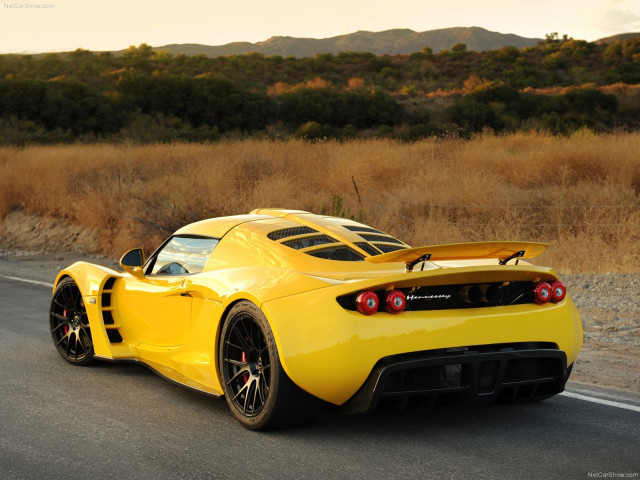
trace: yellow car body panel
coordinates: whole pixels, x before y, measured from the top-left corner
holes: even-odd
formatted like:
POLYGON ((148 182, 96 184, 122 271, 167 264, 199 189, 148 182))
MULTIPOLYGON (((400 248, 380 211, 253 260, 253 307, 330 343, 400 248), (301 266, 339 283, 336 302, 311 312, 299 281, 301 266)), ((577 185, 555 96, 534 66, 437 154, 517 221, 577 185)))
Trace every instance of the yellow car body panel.
POLYGON ((531 312, 529 307, 518 305, 493 308, 490 313, 477 310, 469 310, 463 314, 456 310, 432 312, 426 317, 423 312, 404 312, 401 316, 384 312, 368 317, 352 311, 347 322, 342 316, 338 304, 332 313, 321 307, 327 299, 310 292, 298 300, 309 306, 301 327, 301 316, 287 299, 268 303, 263 307, 276 333, 282 363, 288 374, 301 388, 333 404, 341 405, 356 393, 381 358, 398 354, 471 345, 518 342, 552 342, 565 352, 569 363, 574 363, 582 344, 582 327, 574 304, 569 298, 561 304, 541 306, 542 318, 539 312, 531 312))
MULTIPOLYGON (((576 307, 568 296, 559 302, 537 305, 532 302, 479 308, 457 308, 405 311, 397 315, 381 311, 367 316, 337 301, 365 290, 385 291, 454 285, 510 284, 516 282, 554 282, 558 277, 553 270, 523 262, 499 265, 514 249, 528 250, 522 258, 533 258, 547 247, 533 242, 495 242, 417 248, 411 253, 405 243, 353 221, 293 210, 259 209, 248 215, 205 220, 180 228, 173 236, 219 239, 200 272, 165 275, 153 274, 148 263, 143 272, 117 271, 79 261, 60 272, 54 283, 71 276, 80 289, 89 320, 95 356, 103 359, 140 361, 174 381, 214 395, 223 395, 218 362, 219 336, 228 311, 237 301, 248 300, 261 308, 273 332, 283 369, 294 383, 311 395, 340 406, 356 395, 380 360, 395 355, 481 345, 542 342, 554 345, 566 355, 567 365, 574 363, 582 344, 582 328, 576 307), (422 270, 405 273, 405 263, 431 251, 435 261, 423 263, 422 270), (348 260, 334 260, 317 256, 336 248, 348 251, 348 260)), ((157 251, 149 260, 157 261, 157 251)))

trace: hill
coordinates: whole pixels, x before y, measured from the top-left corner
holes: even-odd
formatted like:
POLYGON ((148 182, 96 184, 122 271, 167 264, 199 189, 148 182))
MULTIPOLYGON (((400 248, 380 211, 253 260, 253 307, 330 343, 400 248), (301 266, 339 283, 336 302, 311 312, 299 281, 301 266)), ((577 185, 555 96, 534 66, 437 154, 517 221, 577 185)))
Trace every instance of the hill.
POLYGON ((636 37, 640 37, 640 32, 633 33, 624 33, 615 35, 597 40, 593 43, 600 44, 609 44, 613 43, 617 41, 625 41, 630 40, 636 37))
POLYGON ((380 32, 360 31, 354 33, 321 39, 274 36, 265 41, 255 43, 245 42, 236 42, 218 46, 213 46, 198 44, 172 44, 158 47, 154 49, 168 51, 174 54, 196 55, 203 54, 212 57, 253 53, 261 53, 265 55, 279 55, 283 57, 312 57, 316 54, 348 52, 369 52, 377 55, 386 54, 408 54, 420 51, 424 46, 428 46, 436 53, 450 48, 457 43, 465 43, 468 50, 477 51, 495 50, 505 46, 520 48, 536 45, 541 39, 523 37, 513 34, 505 34, 494 32, 478 27, 454 27, 450 28, 419 32, 408 29, 393 29, 380 32))

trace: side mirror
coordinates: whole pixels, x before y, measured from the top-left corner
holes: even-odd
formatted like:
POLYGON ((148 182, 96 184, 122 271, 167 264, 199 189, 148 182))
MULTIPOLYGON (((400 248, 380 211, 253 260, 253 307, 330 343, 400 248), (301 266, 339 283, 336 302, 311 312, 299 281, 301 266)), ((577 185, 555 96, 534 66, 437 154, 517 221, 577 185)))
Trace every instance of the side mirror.
POLYGON ((144 252, 142 248, 137 248, 129 251, 124 254, 121 258, 119 263, 122 268, 127 272, 135 276, 143 276, 142 268, 144 264, 144 252))

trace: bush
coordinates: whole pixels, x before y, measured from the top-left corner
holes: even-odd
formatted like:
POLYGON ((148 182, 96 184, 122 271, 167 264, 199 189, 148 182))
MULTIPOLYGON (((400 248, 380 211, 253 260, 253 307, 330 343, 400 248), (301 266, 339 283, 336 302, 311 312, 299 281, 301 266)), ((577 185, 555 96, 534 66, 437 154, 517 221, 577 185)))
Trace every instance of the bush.
POLYGON ((380 92, 371 93, 366 91, 339 91, 327 88, 323 89, 311 89, 307 88, 281 95, 280 99, 279 118, 289 125, 300 125, 309 122, 315 122, 319 124, 340 127, 351 125, 357 128, 369 128, 380 124, 393 125, 399 122, 403 115, 403 109, 392 97, 380 92))
POLYGON ((490 106, 483 102, 474 99, 469 96, 465 96, 460 100, 456 101, 449 109, 449 113, 454 123, 458 124, 468 132, 478 132, 482 130, 486 127, 497 129, 497 120, 490 106))

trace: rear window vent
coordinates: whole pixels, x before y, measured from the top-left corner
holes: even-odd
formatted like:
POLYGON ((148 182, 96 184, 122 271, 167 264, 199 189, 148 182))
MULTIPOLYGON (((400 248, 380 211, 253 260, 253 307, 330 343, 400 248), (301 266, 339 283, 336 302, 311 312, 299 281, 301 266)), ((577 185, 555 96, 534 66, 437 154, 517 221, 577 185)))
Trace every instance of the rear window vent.
POLYGON ((271 232, 267 234, 268 238, 275 241, 294 236, 314 233, 318 233, 316 230, 309 227, 303 226, 301 227, 296 227, 284 229, 279 230, 271 232))
POLYGON ((369 227, 348 225, 344 225, 342 226, 348 230, 355 232, 364 232, 378 234, 384 235, 384 233, 369 227))
POLYGON ((282 244, 297 250, 310 247, 326 244, 335 243, 339 241, 327 235, 321 235, 312 236, 289 240, 282 242, 282 244))
POLYGON ((369 254, 373 256, 378 255, 382 253, 381 250, 380 250, 369 244, 365 242, 358 242, 354 244, 369 254))
POLYGON ((310 255, 320 258, 329 260, 346 261, 359 261, 363 260, 363 256, 347 246, 337 246, 306 252, 310 255))
POLYGON ((358 234, 364 239, 373 242, 384 242, 397 244, 404 245, 404 243, 392 237, 382 234, 378 235, 372 234, 358 234))
POLYGON ((398 245, 396 245, 374 244, 379 249, 384 253, 387 253, 403 249, 407 248, 406 247, 398 245))

